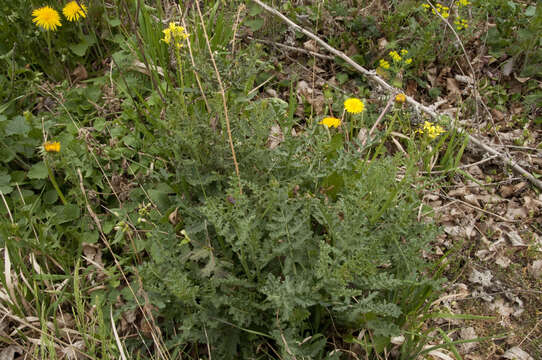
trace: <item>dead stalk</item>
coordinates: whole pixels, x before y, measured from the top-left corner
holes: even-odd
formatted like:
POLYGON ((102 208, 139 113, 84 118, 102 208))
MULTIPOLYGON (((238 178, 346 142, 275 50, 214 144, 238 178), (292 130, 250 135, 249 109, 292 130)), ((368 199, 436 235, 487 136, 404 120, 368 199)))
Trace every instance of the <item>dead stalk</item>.
POLYGON ((372 127, 369 132, 367 136, 364 140, 362 144, 362 148, 364 146, 367 140, 371 137, 373 133, 384 117, 385 113, 386 114, 393 103, 394 99, 394 93, 392 93, 385 107, 372 127))
POLYGON ((239 169, 233 142, 227 106, 226 101, 225 92, 219 71, 218 70, 214 57, 210 44, 200 7, 199 3, 197 0, 195 3, 202 26, 203 33, 206 41, 206 43, 210 56, 215 72, 220 88, 221 97, 222 97, 226 124, 229 143, 238 180, 239 190, 241 194, 242 192, 241 181, 239 169))
MULTIPOLYGON (((199 88, 206 106, 207 112, 211 114, 211 109, 204 91, 198 74, 196 70, 196 64, 193 55, 190 40, 187 40, 187 45, 188 51, 192 66, 194 75, 199 88)), ((182 24, 185 29, 187 29, 187 28, 183 15, 182 20, 182 24)), ((180 8, 179 6, 179 10, 180 12, 180 8)))

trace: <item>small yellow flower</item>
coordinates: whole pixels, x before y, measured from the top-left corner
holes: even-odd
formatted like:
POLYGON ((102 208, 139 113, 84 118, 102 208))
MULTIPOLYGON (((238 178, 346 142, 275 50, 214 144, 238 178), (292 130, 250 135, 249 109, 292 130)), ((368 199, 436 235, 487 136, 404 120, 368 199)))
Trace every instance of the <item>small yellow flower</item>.
POLYGON ((59 152, 61 147, 60 142, 55 142, 57 141, 52 142, 48 141, 43 144, 43 147, 46 152, 54 152, 58 153, 59 152))
POLYGON ((427 135, 430 139, 434 139, 440 135, 441 134, 445 132, 445 131, 441 126, 437 125, 436 126, 431 123, 432 122, 425 121, 423 126, 423 130, 421 129, 420 128, 419 132, 427 135))
POLYGON ((400 93, 396 95, 395 100, 396 102, 401 104, 406 102, 406 98, 405 94, 401 93, 400 93))
POLYGON ((60 17, 59 13, 55 10, 49 6, 46 6, 33 10, 32 15, 34 18, 32 21, 38 26, 48 31, 56 31, 57 27, 61 27, 60 17))
POLYGON ((87 7, 79 0, 77 1, 72 1, 66 4, 62 11, 67 20, 71 22, 73 21, 77 21, 81 18, 86 18, 87 11, 87 7))
POLYGON ((410 64, 412 63, 412 58, 407 59, 405 60, 405 64, 409 65, 410 64))
POLYGON ((331 127, 335 127, 336 128, 341 124, 341 120, 337 118, 333 117, 326 117, 320 121, 319 124, 321 124, 329 128, 331 127))
POLYGON ((458 6, 467 6, 471 4, 471 2, 467 0, 458 0, 457 3, 458 6))
POLYGON ((383 59, 382 58, 379 62, 379 66, 384 69, 389 69, 390 67, 390 66, 389 62, 383 59))
POLYGON ((460 30, 468 28, 468 23, 466 19, 462 19, 458 17, 454 22, 455 25, 457 30, 460 30))
POLYGON ((401 56, 396 52, 398 51, 390 51, 389 54, 393 61, 396 62, 402 61, 400 60, 402 59, 401 56))
POLYGON ((426 12, 430 7, 430 5, 426 3, 422 4, 422 6, 425 10, 426 12))
POLYGON ((364 111, 365 107, 364 103, 359 99, 355 98, 350 98, 346 100, 345 99, 344 106, 346 111, 353 114, 360 113, 364 111))
POLYGON ((408 50, 404 49, 403 48, 400 52, 401 55, 404 56, 408 54, 408 50))
POLYGON ((163 30, 164 36, 162 40, 170 46, 172 41, 179 50, 183 45, 183 41, 187 39, 190 35, 185 31, 184 27, 176 25, 175 23, 171 22, 169 25, 169 27, 163 30))

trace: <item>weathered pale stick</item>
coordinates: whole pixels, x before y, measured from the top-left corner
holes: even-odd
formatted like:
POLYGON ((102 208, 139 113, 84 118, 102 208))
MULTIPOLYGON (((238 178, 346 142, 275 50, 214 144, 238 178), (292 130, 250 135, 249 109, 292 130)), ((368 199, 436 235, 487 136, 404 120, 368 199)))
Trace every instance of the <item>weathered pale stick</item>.
POLYGON ((365 145, 366 141, 371 138, 371 137, 373 133, 384 117, 384 116, 388 111, 392 104, 394 100, 394 94, 392 94, 389 99, 384 109, 379 116, 377 120, 372 127, 369 132, 367 136, 362 143, 362 146, 365 145))
MULTIPOLYGON (((252 0, 257 4, 269 12, 278 17, 296 30, 304 34, 314 40, 324 48, 333 54, 342 59, 359 72, 373 80, 386 90, 392 93, 400 92, 400 90, 393 87, 376 74, 374 70, 370 71, 361 66, 345 54, 331 46, 314 34, 298 25, 275 9, 265 4, 259 0, 252 0)), ((529 180, 529 181, 540 189, 542 189, 542 182, 520 166, 512 159, 505 154, 501 153, 487 145, 472 135, 468 135, 471 142, 485 151, 497 156, 506 164, 529 180)), ((441 116, 433 109, 420 103, 410 96, 405 95, 407 102, 416 108, 428 114, 433 118, 437 119, 441 116)), ((465 130, 455 125, 456 130, 463 132, 467 134, 465 130)))

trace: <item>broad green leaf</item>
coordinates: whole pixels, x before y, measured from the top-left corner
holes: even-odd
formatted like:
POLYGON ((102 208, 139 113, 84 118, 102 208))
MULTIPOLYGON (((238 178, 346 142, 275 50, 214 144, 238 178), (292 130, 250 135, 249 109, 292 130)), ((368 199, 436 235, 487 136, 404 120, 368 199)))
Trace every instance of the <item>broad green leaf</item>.
POLYGON ((48 177, 48 171, 47 167, 44 162, 40 162, 38 163, 33 165, 28 172, 27 176, 31 179, 44 179, 48 177))
POLYGON ((82 43, 74 44, 69 46, 70 50, 76 55, 82 57, 84 56, 86 52, 89 47, 89 44, 86 42, 80 42, 82 43))
POLYGON ((31 129, 31 128, 24 117, 19 115, 10 120, 7 124, 5 130, 6 135, 17 135, 26 136, 31 129))
POLYGON ((8 174, 4 172, 3 172, 1 173, 0 174, 0 192, 1 192, 5 195, 10 193, 13 189, 10 185, 11 176, 8 174))

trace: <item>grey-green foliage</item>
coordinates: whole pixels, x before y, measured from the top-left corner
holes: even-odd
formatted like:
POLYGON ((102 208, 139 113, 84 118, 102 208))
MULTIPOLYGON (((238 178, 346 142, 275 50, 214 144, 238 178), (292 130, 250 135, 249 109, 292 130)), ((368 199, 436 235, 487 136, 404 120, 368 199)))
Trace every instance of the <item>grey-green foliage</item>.
POLYGON ((170 200, 182 220, 174 229, 168 224, 162 225, 149 235, 150 260, 141 267, 144 284, 163 321, 162 329, 172 346, 209 343, 213 356, 222 359, 249 358, 261 344, 274 347, 283 358, 299 357, 324 358, 332 349, 326 348, 326 340, 334 331, 344 336, 362 328, 370 329, 376 337, 387 339, 398 334, 407 321, 437 289, 438 281, 431 279, 420 253, 435 234, 435 227, 416 221, 419 203, 411 186, 413 181, 407 171, 399 181, 397 171, 402 162, 399 158, 376 160, 370 163, 361 160, 358 153, 345 151, 340 137, 330 142, 321 125, 310 127, 301 135, 293 137, 283 117, 277 117, 281 108, 265 100, 231 110, 239 114, 233 129, 239 161, 241 165, 242 193, 234 176, 229 150, 220 131, 212 131, 206 124, 191 127, 191 137, 174 136, 175 159, 179 165, 173 187, 179 190, 170 200), (278 120, 285 135, 284 143, 272 150, 264 146, 270 126, 278 120), (184 229, 190 241, 180 233, 184 229), (310 341, 301 341, 311 335, 310 341))

